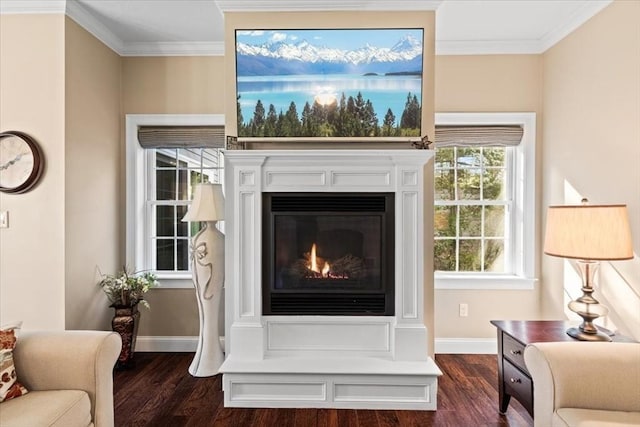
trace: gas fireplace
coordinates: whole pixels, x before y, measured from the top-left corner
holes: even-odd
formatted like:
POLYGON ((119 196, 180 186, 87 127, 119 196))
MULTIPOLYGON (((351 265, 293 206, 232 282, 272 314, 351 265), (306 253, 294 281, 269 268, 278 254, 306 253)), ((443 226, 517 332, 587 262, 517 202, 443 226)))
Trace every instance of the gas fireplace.
POLYGON ((394 193, 263 193, 263 313, 267 315, 373 315, 390 316, 394 314, 394 193))
POLYGON ((432 298, 433 276, 428 254, 432 253, 431 211, 433 150, 392 149, 360 150, 335 149, 325 150, 229 150, 225 152, 225 254, 225 361, 222 366, 225 407, 382 409, 436 410, 438 368, 429 356, 433 341, 425 324, 433 324, 433 302, 432 298))

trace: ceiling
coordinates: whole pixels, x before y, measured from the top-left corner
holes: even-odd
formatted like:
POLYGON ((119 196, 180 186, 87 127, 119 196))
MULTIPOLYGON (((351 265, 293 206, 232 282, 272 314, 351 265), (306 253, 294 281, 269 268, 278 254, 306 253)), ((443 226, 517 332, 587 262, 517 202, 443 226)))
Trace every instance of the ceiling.
POLYGON ((321 0, 110 0, 3 0, 0 4, 0 13, 41 13, 60 9, 122 56, 169 55, 223 55, 224 13, 234 11, 293 11, 350 10, 436 10, 436 54, 512 54, 542 53, 613 1, 611 0, 321 0))

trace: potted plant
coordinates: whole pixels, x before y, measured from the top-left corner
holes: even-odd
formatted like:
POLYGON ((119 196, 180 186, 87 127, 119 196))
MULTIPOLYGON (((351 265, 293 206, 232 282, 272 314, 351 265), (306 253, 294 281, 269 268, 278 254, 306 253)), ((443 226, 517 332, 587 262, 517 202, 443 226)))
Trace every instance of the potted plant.
POLYGON ((139 303, 149 309, 149 304, 144 298, 144 294, 154 287, 159 286, 156 276, 149 272, 130 272, 125 268, 117 275, 105 275, 99 283, 115 310, 115 314, 112 320, 112 330, 119 333, 122 339, 122 349, 116 365, 118 369, 127 368, 132 366, 140 314, 137 308, 139 303))
POLYGON ((140 303, 148 309, 150 304, 144 299, 144 294, 150 289, 159 285, 156 276, 149 272, 143 272, 131 273, 125 268, 117 275, 106 275, 99 283, 114 308, 123 307, 133 307, 140 303))

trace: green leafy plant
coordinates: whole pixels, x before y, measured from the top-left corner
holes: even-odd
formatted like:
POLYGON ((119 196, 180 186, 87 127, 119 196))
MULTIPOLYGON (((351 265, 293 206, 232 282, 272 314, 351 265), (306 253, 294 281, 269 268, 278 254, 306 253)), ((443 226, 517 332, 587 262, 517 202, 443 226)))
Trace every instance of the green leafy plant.
POLYGON ((129 272, 126 267, 117 275, 103 275, 103 279, 99 283, 111 303, 112 306, 133 306, 139 303, 149 309, 149 304, 144 298, 144 294, 152 288, 159 286, 159 282, 154 274, 147 272, 129 272))

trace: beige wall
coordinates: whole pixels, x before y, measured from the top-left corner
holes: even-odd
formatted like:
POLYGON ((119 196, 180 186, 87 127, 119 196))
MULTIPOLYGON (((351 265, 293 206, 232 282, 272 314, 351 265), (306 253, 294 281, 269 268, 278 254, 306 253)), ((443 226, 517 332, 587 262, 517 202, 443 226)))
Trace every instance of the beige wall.
POLYGON ((10 229, 0 230, 0 262, 1 322, 17 319, 24 320, 24 329, 108 329, 111 314, 103 294, 97 286, 97 266, 109 272, 120 264, 118 249, 120 242, 119 206, 120 144, 120 58, 71 20, 61 15, 2 15, 1 19, 0 56, 0 128, 26 131, 42 144, 46 167, 41 183, 30 192, 20 195, 0 194, 0 208, 10 212, 10 229))
POLYGON ((30 329, 65 329, 65 291, 64 282, 65 230, 64 211, 65 189, 65 66, 64 15, 0 15, 0 130, 18 130, 28 133, 38 141, 43 149, 46 165, 40 184, 25 194, 0 194, 0 209, 9 211, 9 229, 0 229, 0 323, 16 320, 24 320, 23 327, 30 329))
MULTIPOLYGON (((544 54, 544 109, 543 160, 545 168, 542 205, 579 203, 581 197, 588 197, 592 203, 624 203, 628 205, 635 252, 640 251, 640 128, 640 2, 617 0, 544 54)), ((640 340, 640 262, 636 255, 636 260, 603 264, 599 296, 614 312, 612 319, 616 326, 640 340)), ((563 312, 562 284, 569 282, 576 287, 575 273, 561 259, 544 256, 542 265, 543 289, 542 301, 545 312, 557 316, 563 312)))
POLYGON ((100 279, 98 271, 105 273, 114 273, 122 268, 123 255, 120 250, 124 227, 120 220, 123 209, 120 205, 120 178, 125 167, 121 167, 120 114, 121 58, 68 17, 65 22, 66 107, 65 124, 65 245, 66 329, 110 329, 110 321, 113 313, 102 290, 96 284, 100 279))
MULTIPOLYGON (((535 112, 537 119, 537 187, 536 205, 539 206, 541 188, 540 179, 540 158, 542 119, 542 63, 540 55, 480 55, 476 56, 436 56, 436 75, 435 104, 437 112, 535 112)), ((493 319, 540 319, 539 284, 532 290, 435 290, 435 329, 437 338, 495 338, 495 328, 488 322, 493 319), (469 304, 469 317, 459 317, 459 303, 469 304)), ((539 254, 536 258, 536 266, 539 265, 539 254)))
MULTIPOLYGON (((123 116, 127 114, 224 114, 224 58, 220 56, 214 57, 122 57, 122 94, 123 116)), ((197 303, 194 289, 165 289, 159 288, 149 291, 147 298, 151 307, 149 311, 143 309, 139 332, 140 336, 198 336, 199 325, 197 303)), ((122 194, 126 193, 124 179, 121 186, 122 194)), ((122 167, 125 161, 123 156, 122 167)))
POLYGON ((123 57, 123 72, 122 79, 123 83, 122 98, 124 110, 124 114, 224 114, 224 99, 225 95, 224 72, 224 56, 210 56, 206 57, 123 57))

